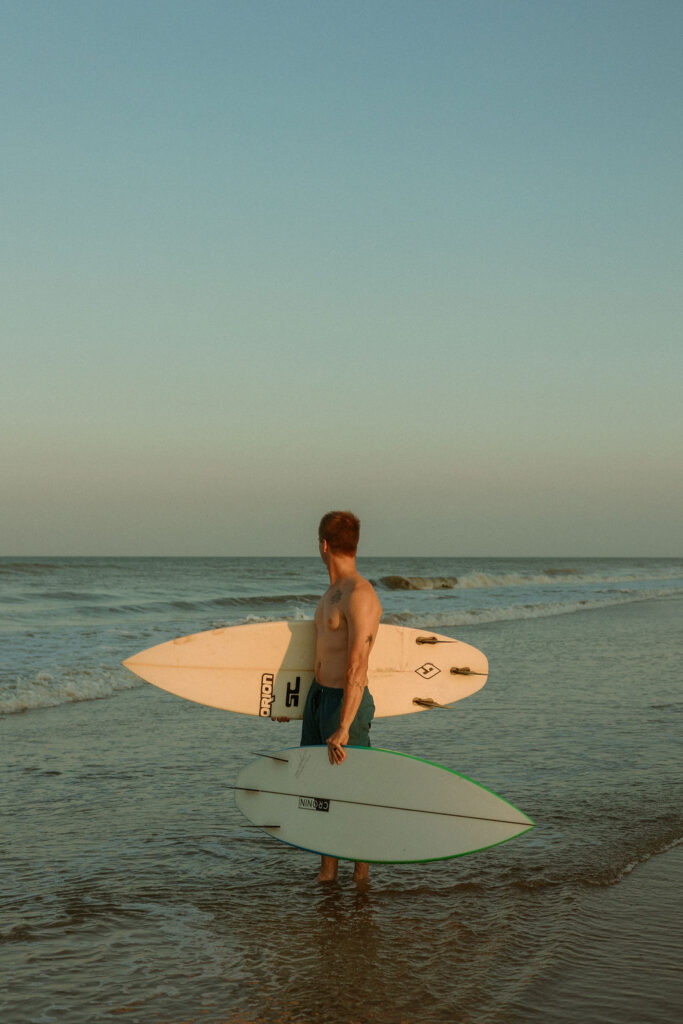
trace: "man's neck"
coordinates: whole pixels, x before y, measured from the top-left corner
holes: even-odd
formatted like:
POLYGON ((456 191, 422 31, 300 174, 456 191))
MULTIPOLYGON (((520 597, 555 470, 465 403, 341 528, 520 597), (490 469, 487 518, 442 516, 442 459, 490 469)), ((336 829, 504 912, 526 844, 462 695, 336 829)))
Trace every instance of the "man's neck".
POLYGON ((330 579, 330 585, 343 581, 357 575, 357 571, 354 556, 331 555, 327 566, 330 579))

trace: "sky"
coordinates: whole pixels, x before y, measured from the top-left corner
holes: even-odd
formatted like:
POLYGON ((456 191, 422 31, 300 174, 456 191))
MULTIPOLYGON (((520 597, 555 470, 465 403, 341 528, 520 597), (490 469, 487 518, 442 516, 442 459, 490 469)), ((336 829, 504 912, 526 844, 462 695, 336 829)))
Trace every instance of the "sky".
POLYGON ((676 556, 682 555, 682 331, 683 4, 678 0, 132 0, 0 0, 0 99, 2 130, 0 373, 0 555, 315 555, 318 518, 330 508, 350 508, 361 517, 363 555, 676 556))

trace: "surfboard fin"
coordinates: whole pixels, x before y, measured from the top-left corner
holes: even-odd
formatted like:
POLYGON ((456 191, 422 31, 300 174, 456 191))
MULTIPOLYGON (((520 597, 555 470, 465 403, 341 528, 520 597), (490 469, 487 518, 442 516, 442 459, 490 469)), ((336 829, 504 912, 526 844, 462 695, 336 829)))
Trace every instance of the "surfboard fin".
POLYGON ((432 636, 417 637, 415 640, 416 644, 421 645, 428 644, 433 645, 441 643, 457 643, 457 640, 448 640, 437 637, 432 635, 432 636))
POLYGON ((488 673, 481 673, 475 672, 468 667, 451 667, 450 674, 475 675, 488 675, 488 673))
POLYGON ((430 698, 413 698, 413 704, 428 709, 432 709, 457 710, 447 705, 441 704, 430 698))

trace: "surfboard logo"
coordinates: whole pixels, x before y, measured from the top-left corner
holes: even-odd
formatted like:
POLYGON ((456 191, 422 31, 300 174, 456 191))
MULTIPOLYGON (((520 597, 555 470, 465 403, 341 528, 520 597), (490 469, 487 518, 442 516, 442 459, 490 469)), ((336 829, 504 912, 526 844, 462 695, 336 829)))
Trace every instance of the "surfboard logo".
POLYGON ((307 809, 324 812, 329 812, 330 804, 330 800, 325 798, 304 797, 300 795, 298 805, 299 809, 307 809))
POLYGON ((271 706, 274 698, 273 693, 274 675, 270 673, 264 673, 261 678, 260 695, 260 700, 259 717, 270 717, 271 711, 271 706))
POLYGON ((299 706, 299 699, 300 693, 301 679, 298 675, 294 684, 290 682, 287 683, 285 704, 287 708, 299 706))
POLYGON ((425 663, 415 670, 416 674, 420 675, 424 679, 431 679, 442 671, 435 665, 432 663, 428 662, 425 663))

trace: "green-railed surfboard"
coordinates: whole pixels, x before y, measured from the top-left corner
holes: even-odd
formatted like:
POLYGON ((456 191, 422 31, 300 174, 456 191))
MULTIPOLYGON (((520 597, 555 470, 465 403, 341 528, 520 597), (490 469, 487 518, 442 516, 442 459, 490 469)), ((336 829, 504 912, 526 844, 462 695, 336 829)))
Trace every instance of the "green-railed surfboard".
POLYGON ((326 746, 320 746, 287 748, 261 757, 241 770, 234 787, 237 806, 251 823, 284 842, 313 852, 356 861, 381 862, 409 862, 445 859, 479 851, 504 842, 534 827, 530 818, 497 795, 477 783, 445 767, 410 755, 379 749, 347 747, 345 760, 339 765, 330 765, 326 746))

